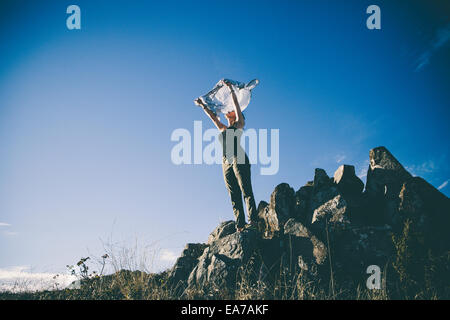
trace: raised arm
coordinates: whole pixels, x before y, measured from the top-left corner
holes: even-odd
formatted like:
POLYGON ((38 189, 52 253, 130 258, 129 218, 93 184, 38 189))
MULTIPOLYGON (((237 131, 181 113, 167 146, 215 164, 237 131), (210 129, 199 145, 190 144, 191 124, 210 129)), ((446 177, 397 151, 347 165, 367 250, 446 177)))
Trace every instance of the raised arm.
POLYGON ((196 104, 201 107, 207 115, 212 121, 217 128, 221 131, 223 131, 227 129, 227 126, 221 122, 220 121, 216 114, 215 114, 208 108, 206 106, 201 99, 197 99, 193 102, 196 104))
POLYGON ((231 92, 232 97, 234 104, 234 108, 236 116, 236 121, 235 126, 240 129, 244 127, 245 123, 244 117, 243 117, 241 109, 235 92, 231 83, 226 80, 224 82, 229 88, 231 92))

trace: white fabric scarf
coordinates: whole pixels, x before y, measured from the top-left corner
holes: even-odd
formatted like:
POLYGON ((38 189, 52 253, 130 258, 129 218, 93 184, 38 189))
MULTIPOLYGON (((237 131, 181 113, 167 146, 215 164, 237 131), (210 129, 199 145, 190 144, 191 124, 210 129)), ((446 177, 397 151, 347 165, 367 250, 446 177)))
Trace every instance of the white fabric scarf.
POLYGON ((226 79, 221 79, 214 87, 211 91, 204 95, 198 98, 213 112, 217 115, 219 112, 225 114, 229 112, 234 111, 234 104, 230 90, 224 82, 226 80, 230 82, 236 94, 237 99, 239 103, 242 112, 247 107, 250 102, 251 96, 251 91, 255 86, 259 84, 259 80, 255 79, 246 84, 234 80, 226 79))

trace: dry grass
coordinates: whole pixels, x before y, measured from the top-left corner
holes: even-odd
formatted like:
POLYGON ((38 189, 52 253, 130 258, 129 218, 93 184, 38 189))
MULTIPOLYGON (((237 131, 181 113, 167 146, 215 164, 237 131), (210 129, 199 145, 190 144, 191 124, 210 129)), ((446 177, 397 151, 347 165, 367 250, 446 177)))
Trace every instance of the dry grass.
MULTIPOLYGON (((381 289, 369 290, 361 281, 352 283, 342 281, 330 270, 329 283, 318 283, 316 279, 303 271, 298 272, 287 266, 290 259, 281 259, 278 265, 267 267, 258 255, 238 270, 234 290, 225 290, 221 288, 207 292, 203 289, 193 289, 184 292, 183 296, 177 295, 175 290, 168 284, 168 272, 154 273, 149 272, 157 255, 152 248, 140 249, 137 243, 131 248, 109 244, 104 247, 107 257, 107 269, 111 270, 110 274, 104 276, 101 272, 88 274, 81 282, 81 288, 33 292, 12 293, 8 292, 0 293, 0 299, 51 299, 90 300, 95 299, 110 300, 122 299, 133 300, 209 299, 262 300, 266 299, 283 300, 374 300, 401 299, 449 299, 449 291, 447 279, 450 253, 438 259, 430 255, 426 260, 421 261, 425 269, 424 283, 419 282, 418 278, 410 272, 410 263, 416 267, 417 261, 414 257, 414 249, 410 246, 415 242, 411 238, 410 225, 406 224, 402 234, 393 238, 397 252, 392 256, 392 262, 385 265, 382 271, 381 289), (441 274, 444 278, 432 277, 441 274)), ((93 258, 91 263, 96 263, 99 270, 105 269, 105 258, 93 258)), ((328 242, 328 253, 331 258, 330 246, 328 242)), ((332 270, 332 260, 328 259, 330 263, 332 270)), ((21 283, 21 287, 27 284, 21 283)))

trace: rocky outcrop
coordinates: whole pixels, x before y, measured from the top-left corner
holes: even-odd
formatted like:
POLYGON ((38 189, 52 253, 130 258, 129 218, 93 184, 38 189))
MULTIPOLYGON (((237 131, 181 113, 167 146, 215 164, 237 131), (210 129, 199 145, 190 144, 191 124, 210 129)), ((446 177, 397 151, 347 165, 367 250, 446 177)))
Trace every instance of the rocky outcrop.
POLYGON ((246 230, 243 232, 235 232, 212 241, 204 250, 199 258, 197 263, 190 274, 187 283, 187 290, 202 289, 211 295, 227 288, 233 290, 235 284, 237 271, 240 266, 245 265, 258 246, 258 239, 257 232, 252 230, 246 230))
POLYGON ((275 187, 275 190, 271 193, 270 204, 260 203, 258 207, 258 214, 265 236, 269 238, 277 235, 281 233, 285 222, 295 215, 295 197, 294 199, 295 191, 286 183, 282 183, 275 187))
POLYGON ((314 211, 315 210, 328 201, 340 194, 336 186, 323 169, 317 168, 315 171, 314 182, 311 196, 310 201, 309 215, 307 223, 311 223, 314 211))
POLYGON ((308 209, 310 205, 310 201, 313 190, 313 185, 311 184, 307 184, 307 185, 300 187, 300 188, 295 194, 295 215, 297 219, 305 223, 306 220, 308 215, 308 209))
POLYGON ((347 203, 341 195, 337 195, 337 196, 330 200, 325 203, 314 211, 313 220, 312 218, 312 223, 319 223, 325 220, 329 221, 331 223, 349 223, 348 219, 346 215, 347 207, 347 203))
POLYGON ((350 195, 354 195, 361 194, 364 188, 364 183, 356 175, 354 166, 350 165, 341 165, 336 171, 334 175, 334 182, 337 186, 340 192, 344 194, 350 195))
POLYGON ((306 244, 302 246, 297 244, 293 246, 303 257, 304 262, 306 256, 308 261, 313 260, 318 265, 324 265, 327 257, 327 250, 324 243, 317 238, 311 231, 302 224, 294 219, 291 219, 286 222, 284 230, 285 234, 295 238, 295 241, 299 242, 303 240, 306 244), (297 249, 307 247, 311 250, 303 249, 305 250, 299 250, 297 249))
POLYGON ((296 191, 286 183, 279 184, 272 193, 269 202, 261 201, 258 206, 257 230, 249 229, 237 233, 234 221, 223 222, 212 232, 206 244, 188 244, 169 273, 170 284, 175 288, 178 295, 182 296, 191 291, 199 290, 216 298, 226 291, 234 291, 243 272, 250 269, 256 283, 269 287, 284 269, 300 274, 309 280, 328 288, 330 275, 353 281, 363 281, 367 279, 366 268, 371 265, 385 266, 392 258, 394 247, 392 240, 393 235, 399 234, 406 219, 413 219, 416 223, 415 232, 419 231, 427 235, 428 242, 437 253, 449 251, 450 199, 421 178, 412 176, 385 147, 378 147, 370 151, 370 162, 365 190, 363 182, 355 175, 355 168, 349 164, 340 166, 331 179, 323 169, 316 168, 314 178, 296 191))
POLYGON ((187 280, 194 267, 198 264, 198 258, 203 252, 207 245, 200 243, 187 243, 180 257, 176 261, 174 266, 169 272, 169 277, 171 286, 180 294, 184 289, 187 283, 187 280))
POLYGON ((234 221, 229 220, 221 223, 219 225, 209 236, 207 243, 208 245, 214 242, 215 241, 220 239, 235 232, 236 230, 236 226, 234 221))
POLYGON ((397 214, 392 221, 394 226, 401 226, 406 219, 411 219, 418 222, 416 226, 417 231, 430 235, 430 245, 437 250, 441 251, 445 250, 450 242, 450 234, 448 230, 450 223, 450 199, 423 179, 419 177, 414 177, 403 183, 402 187, 399 194, 399 201, 397 214))
POLYGON ((365 194, 369 202, 374 205, 371 209, 371 222, 381 224, 394 224, 398 221, 397 217, 399 200, 398 196, 404 182, 409 180, 413 177, 385 147, 378 147, 371 150, 369 154, 370 159, 370 163, 367 174, 367 180, 365 190, 365 194))
POLYGON ((385 147, 378 147, 371 150, 369 154, 370 160, 370 164, 367 174, 366 193, 374 197, 383 196, 394 196, 398 194, 403 183, 411 178, 411 175, 385 147))

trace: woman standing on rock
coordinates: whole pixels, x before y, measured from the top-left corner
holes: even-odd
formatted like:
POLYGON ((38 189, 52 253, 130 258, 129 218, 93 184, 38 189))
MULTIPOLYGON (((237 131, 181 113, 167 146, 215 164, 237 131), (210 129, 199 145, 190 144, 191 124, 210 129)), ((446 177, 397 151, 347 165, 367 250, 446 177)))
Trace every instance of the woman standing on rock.
POLYGON ((234 213, 236 220, 236 227, 238 231, 243 231, 245 224, 245 216, 243 207, 242 194, 246 204, 250 228, 255 228, 257 216, 256 206, 251 183, 251 174, 250 163, 247 155, 240 145, 240 138, 242 134, 245 123, 245 119, 243 115, 235 92, 232 85, 228 80, 223 80, 230 90, 234 105, 234 111, 224 114, 228 122, 228 126, 222 123, 219 117, 206 106, 200 98, 194 102, 201 107, 212 121, 221 133, 219 137, 222 145, 223 151, 222 166, 225 183, 230 195, 234 213))

